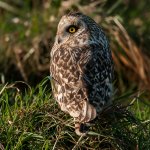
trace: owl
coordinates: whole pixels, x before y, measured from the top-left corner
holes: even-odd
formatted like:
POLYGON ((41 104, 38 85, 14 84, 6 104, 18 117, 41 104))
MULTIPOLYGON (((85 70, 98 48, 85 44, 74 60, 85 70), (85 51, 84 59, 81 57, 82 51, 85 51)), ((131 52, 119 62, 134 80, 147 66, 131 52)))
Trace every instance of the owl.
POLYGON ((113 63, 108 41, 103 31, 94 20, 87 16, 81 13, 77 12, 73 12, 63 16, 60 21, 57 28, 57 32, 54 44, 51 50, 50 57, 51 57, 50 64, 50 70, 52 91, 55 99, 58 103, 62 111, 67 113, 74 118, 75 130, 78 135, 82 135, 88 132, 87 128, 89 123, 96 118, 109 103, 111 103, 112 97, 113 66, 113 63))

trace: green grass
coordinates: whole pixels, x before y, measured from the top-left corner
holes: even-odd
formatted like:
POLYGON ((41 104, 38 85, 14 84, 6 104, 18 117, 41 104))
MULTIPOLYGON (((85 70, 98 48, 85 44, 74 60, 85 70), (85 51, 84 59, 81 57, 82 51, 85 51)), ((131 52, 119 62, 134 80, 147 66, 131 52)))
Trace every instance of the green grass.
MULTIPOLYGON (((94 7, 91 7, 95 1, 88 0, 85 2, 81 1, 67 8, 66 5, 60 5, 64 0, 36 1, 31 0, 23 1, 5 0, 5 8, 0 2, 0 10, 1 14, 0 19, 0 85, 0 149, 13 150, 49 150, 53 149, 58 150, 82 149, 124 150, 150 150, 150 108, 148 96, 141 94, 129 92, 138 88, 143 89, 147 87, 143 83, 143 79, 136 77, 139 72, 140 65, 130 67, 135 69, 127 68, 122 63, 118 63, 120 57, 125 55, 123 47, 119 46, 119 42, 115 40, 113 33, 110 28, 119 30, 118 26, 114 26, 114 22, 107 22, 109 18, 117 16, 130 36, 135 42, 142 52, 147 52, 146 57, 149 52, 149 34, 150 16, 148 1, 146 2, 141 0, 137 2, 118 0, 114 2, 107 0, 102 2, 94 7), (86 137, 80 137, 75 134, 73 120, 70 116, 62 112, 52 96, 51 91, 50 82, 48 77, 39 83, 37 82, 49 74, 49 53, 53 43, 58 22, 61 16, 71 10, 79 10, 95 19, 103 27, 110 40, 110 45, 113 53, 117 52, 116 59, 118 60, 115 65, 117 74, 116 77, 117 81, 116 87, 118 87, 117 94, 115 97, 115 101, 111 108, 101 114, 91 127, 86 137), (28 82, 14 82, 17 80, 25 80, 28 82), (16 18, 20 22, 14 22, 16 18), (118 93, 124 93, 121 97, 118 93)), ((135 54, 135 59, 140 62, 135 54)), ((147 63, 150 57, 147 57, 146 61, 147 63)), ((141 66, 145 67, 145 63, 141 66)), ((125 57, 128 63, 128 58, 125 57)), ((132 57, 131 62, 134 61, 132 57)), ((149 69, 146 76, 148 76, 149 69)), ((149 79, 145 82, 148 83, 149 79)))
POLYGON ((18 82, 11 84, 0 85, 0 147, 3 147, 7 150, 47 150, 62 149, 66 150, 75 149, 100 149, 111 150, 115 149, 122 150, 148 150, 150 146, 150 107, 144 103, 140 102, 141 97, 136 98, 131 98, 131 96, 124 96, 120 98, 128 99, 128 101, 132 102, 132 106, 124 106, 113 104, 113 106, 107 110, 102 113, 99 117, 92 125, 87 136, 83 137, 80 137, 75 134, 74 129, 73 119, 68 115, 62 112, 57 104, 52 97, 49 77, 47 77, 36 86, 37 87, 32 88, 27 84, 22 82, 18 82))

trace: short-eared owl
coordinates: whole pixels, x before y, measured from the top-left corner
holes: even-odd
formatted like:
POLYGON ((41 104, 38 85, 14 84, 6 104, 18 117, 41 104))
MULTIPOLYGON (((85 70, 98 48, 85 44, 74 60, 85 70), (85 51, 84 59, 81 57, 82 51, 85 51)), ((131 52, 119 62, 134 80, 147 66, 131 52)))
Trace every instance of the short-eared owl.
POLYGON ((70 114, 74 118, 75 124, 75 130, 78 135, 85 134, 82 128, 97 116, 111 100, 112 92, 113 65, 111 53, 109 46, 108 41, 102 29, 98 26, 96 22, 89 17, 80 13, 70 13, 62 17, 58 25, 56 39, 53 47, 51 51, 50 72, 52 79, 52 89, 54 97, 59 104, 62 110, 70 114))

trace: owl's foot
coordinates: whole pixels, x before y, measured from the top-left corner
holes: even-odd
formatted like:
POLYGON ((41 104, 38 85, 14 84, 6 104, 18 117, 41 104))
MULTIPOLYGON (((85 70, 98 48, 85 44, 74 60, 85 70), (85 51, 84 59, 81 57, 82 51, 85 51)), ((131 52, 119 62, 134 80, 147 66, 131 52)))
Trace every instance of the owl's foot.
POLYGON ((75 123, 75 131, 77 135, 82 136, 87 134, 89 127, 87 124, 80 123, 82 124, 78 123, 75 123))

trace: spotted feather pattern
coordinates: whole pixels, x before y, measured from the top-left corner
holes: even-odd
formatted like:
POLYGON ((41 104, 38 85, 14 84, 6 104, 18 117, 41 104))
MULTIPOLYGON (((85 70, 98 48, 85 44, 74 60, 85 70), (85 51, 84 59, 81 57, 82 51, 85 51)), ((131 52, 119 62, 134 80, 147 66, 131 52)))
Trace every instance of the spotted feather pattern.
POLYGON ((100 27, 90 18, 82 14, 76 13, 65 15, 61 21, 61 27, 65 22, 64 20, 69 18, 69 21, 74 20, 70 23, 74 23, 76 21, 81 20, 81 23, 84 22, 86 27, 83 28, 82 32, 79 32, 76 36, 71 35, 66 39, 63 40, 66 42, 58 43, 57 39, 61 37, 57 37, 51 52, 50 73, 52 77, 52 88, 54 97, 59 104, 61 108, 61 110, 66 112, 70 114, 74 118, 75 122, 78 122, 79 124, 86 123, 96 118, 96 117, 104 108, 107 104, 111 102, 112 91, 113 71, 113 63, 111 53, 107 39, 104 33, 100 27))

